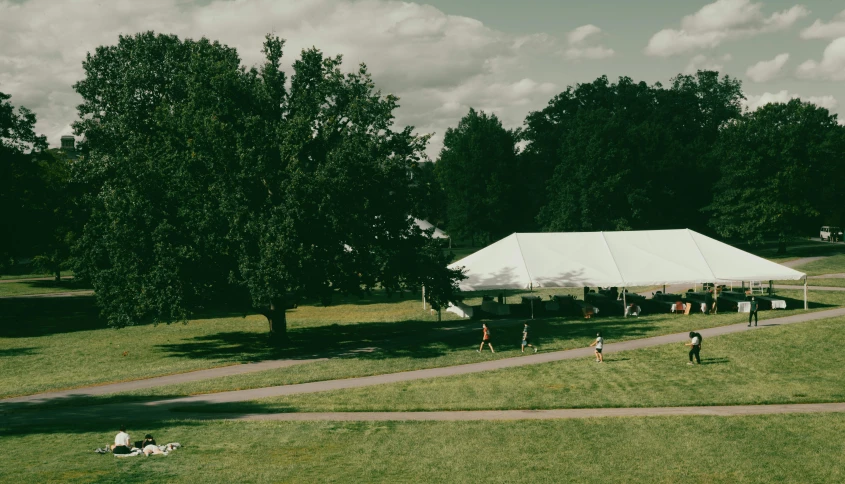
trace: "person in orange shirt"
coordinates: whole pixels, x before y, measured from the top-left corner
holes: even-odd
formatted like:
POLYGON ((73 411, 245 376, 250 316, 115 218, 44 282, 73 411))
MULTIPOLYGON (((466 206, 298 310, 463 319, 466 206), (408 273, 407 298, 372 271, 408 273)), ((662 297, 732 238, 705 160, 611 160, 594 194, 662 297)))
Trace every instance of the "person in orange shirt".
POLYGON ((482 324, 483 334, 483 339, 481 344, 478 350, 479 354, 484 347, 485 343, 488 345, 492 353, 495 353, 491 341, 490 335, 490 331, 486 324, 482 324))

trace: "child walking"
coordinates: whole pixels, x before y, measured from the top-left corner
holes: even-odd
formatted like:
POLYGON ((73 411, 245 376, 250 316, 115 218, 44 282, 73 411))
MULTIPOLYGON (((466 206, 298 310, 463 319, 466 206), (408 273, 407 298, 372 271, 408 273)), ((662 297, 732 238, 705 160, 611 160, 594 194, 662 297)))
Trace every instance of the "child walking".
POLYGON ((522 335, 522 342, 521 349, 523 354, 526 346, 533 348, 533 352, 535 353, 539 350, 530 343, 529 334, 529 327, 528 322, 524 323, 524 327, 522 335))
POLYGON ((596 340, 589 346, 591 347, 595 347, 596 362, 602 363, 603 361, 602 351, 603 345, 603 340, 601 332, 598 332, 596 340))
POLYGON ((483 334, 483 339, 481 344, 478 350, 477 350, 480 354, 483 349, 485 344, 489 346, 491 353, 495 353, 491 342, 490 331, 486 324, 482 324, 483 334))

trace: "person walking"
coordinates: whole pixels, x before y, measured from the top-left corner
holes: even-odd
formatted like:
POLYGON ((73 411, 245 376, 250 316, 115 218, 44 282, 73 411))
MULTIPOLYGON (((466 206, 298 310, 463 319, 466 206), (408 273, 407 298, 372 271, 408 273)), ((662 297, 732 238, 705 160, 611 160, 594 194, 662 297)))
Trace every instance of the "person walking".
POLYGON ((700 351, 702 338, 700 334, 696 332, 690 332, 689 337, 691 338, 691 342, 684 345, 692 347, 689 352, 689 360, 688 365, 693 365, 693 357, 696 363, 700 364, 700 351))
POLYGON ((753 315, 754 321, 754 326, 757 326, 758 320, 758 303, 753 296, 750 302, 750 309, 748 323, 748 327, 751 327, 751 321, 753 315))
POLYGON ((478 351, 480 354, 486 343, 490 347, 491 353, 495 353, 491 342, 490 331, 486 324, 482 324, 483 334, 483 339, 478 351))
POLYGON ((596 357, 596 362, 602 363, 603 361, 602 351, 603 345, 603 340, 601 332, 598 331, 596 340, 589 346, 595 348, 594 352, 596 357))
POLYGON ((529 334, 529 326, 527 322, 524 325, 522 336, 522 340, 521 349, 523 354, 526 346, 533 348, 533 353, 537 353, 538 349, 530 343, 529 334))

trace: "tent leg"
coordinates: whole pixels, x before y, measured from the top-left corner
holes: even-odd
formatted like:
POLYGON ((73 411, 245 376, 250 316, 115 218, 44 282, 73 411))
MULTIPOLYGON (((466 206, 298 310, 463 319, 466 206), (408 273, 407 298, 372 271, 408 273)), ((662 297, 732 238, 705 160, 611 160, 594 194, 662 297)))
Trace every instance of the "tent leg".
POLYGON ((532 320, 534 319, 533 302, 533 298, 531 301, 531 318, 532 320))
POLYGON ((426 287, 422 286, 422 297, 423 311, 427 310, 426 309, 425 294, 425 288, 426 287))
POLYGON ((807 278, 805 275, 804 284, 804 309, 807 310, 808 308, 808 304, 807 289, 808 291, 807 282, 807 278))
POLYGON ((624 317, 627 317, 627 309, 626 294, 626 290, 623 286, 622 292, 623 298, 623 313, 624 317))

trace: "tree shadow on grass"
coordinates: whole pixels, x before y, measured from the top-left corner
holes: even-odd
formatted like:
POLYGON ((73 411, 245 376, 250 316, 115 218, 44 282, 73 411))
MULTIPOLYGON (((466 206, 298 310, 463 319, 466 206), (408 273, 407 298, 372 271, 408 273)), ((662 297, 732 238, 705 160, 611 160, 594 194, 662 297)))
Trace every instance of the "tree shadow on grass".
POLYGON ((726 358, 702 358, 700 365, 712 365, 725 364, 730 362, 730 359, 726 358))
MULTIPOLYGON (((183 342, 161 345, 156 348, 174 357, 196 359, 236 359, 242 361, 259 361, 268 359, 329 357, 380 360, 399 358, 429 359, 445 356, 457 349, 476 348, 482 339, 481 323, 477 321, 447 321, 439 322, 408 320, 396 322, 379 322, 309 327, 288 330, 289 340, 284 346, 273 346, 266 334, 240 331, 224 332, 196 337, 183 342)), ((575 338, 592 337, 598 329, 612 339, 635 339, 653 332, 654 324, 643 318, 634 323, 614 317, 605 319, 597 318, 587 321, 562 318, 550 318, 531 321, 532 340, 541 348, 547 343, 575 338)), ((493 345, 498 349, 519 349, 524 319, 486 321, 493 334, 493 345)))
POLYGON ((0 358, 14 357, 30 355, 38 353, 38 348, 34 347, 19 347, 17 348, 12 348, 0 349, 0 358))
POLYGON ((0 299, 0 337, 31 337, 106 328, 106 323, 99 316, 99 311, 93 296, 78 296, 73 297, 14 298, 0 299))

